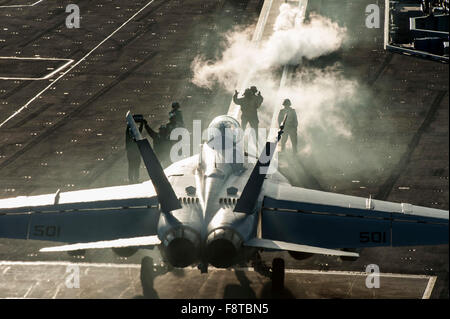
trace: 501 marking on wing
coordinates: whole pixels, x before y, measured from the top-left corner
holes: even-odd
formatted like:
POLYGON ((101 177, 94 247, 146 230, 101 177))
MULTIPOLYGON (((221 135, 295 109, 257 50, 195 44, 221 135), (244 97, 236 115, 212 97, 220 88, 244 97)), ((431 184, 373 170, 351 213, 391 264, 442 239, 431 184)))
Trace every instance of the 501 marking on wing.
POLYGON ((386 232, 360 232, 360 242, 363 243, 386 243, 386 232))
POLYGON ((56 225, 35 225, 33 229, 33 236, 40 237, 54 237, 58 238, 60 234, 61 227, 56 225))

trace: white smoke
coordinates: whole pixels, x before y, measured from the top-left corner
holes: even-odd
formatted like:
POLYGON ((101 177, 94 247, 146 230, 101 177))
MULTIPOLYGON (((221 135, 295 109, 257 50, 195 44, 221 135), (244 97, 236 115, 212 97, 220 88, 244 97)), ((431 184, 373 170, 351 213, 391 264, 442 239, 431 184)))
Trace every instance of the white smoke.
POLYGON ((291 84, 285 87, 280 89, 279 95, 288 97, 297 111, 299 119, 299 129, 301 134, 307 138, 312 128, 319 127, 323 130, 333 130, 335 135, 350 137, 351 133, 350 129, 346 126, 344 113, 351 110, 348 107, 349 104, 356 104, 358 100, 356 94, 358 90, 357 82, 346 79, 336 71, 334 67, 330 67, 323 70, 306 70, 296 75, 291 84))
POLYGON ((321 70, 305 67, 302 62, 305 58, 310 60, 339 50, 346 38, 346 29, 327 18, 316 14, 311 14, 309 20, 304 23, 301 11, 287 4, 281 4, 280 13, 275 22, 273 34, 269 38, 256 43, 252 40, 253 28, 235 29, 224 36, 224 52, 214 61, 206 59, 202 56, 197 56, 191 66, 193 73, 192 82, 198 86, 212 89, 217 83, 231 93, 237 88, 238 84, 247 86, 254 85, 260 90, 264 98, 264 102, 259 114, 260 127, 269 127, 276 105, 280 105, 285 98, 289 98, 299 117, 299 134, 306 144, 302 145, 304 151, 309 151, 316 128, 321 129, 334 136, 351 137, 351 131, 343 115, 357 99, 358 86, 356 82, 343 77, 336 66, 321 70), (280 68, 285 65, 298 65, 301 70, 280 89, 280 68))
POLYGON ((276 19, 274 26, 274 31, 284 30, 288 30, 300 25, 301 25, 304 19, 302 13, 298 7, 292 7, 288 4, 285 3, 280 6, 279 10, 280 12, 276 19))
POLYGON ((201 87, 211 88, 215 83, 219 83, 232 93, 240 77, 245 74, 256 78, 263 73, 271 73, 273 69, 288 64, 300 64, 303 58, 313 59, 340 49, 345 37, 345 29, 328 19, 314 14, 308 23, 302 24, 298 22, 300 18, 298 9, 291 8, 288 4, 283 4, 280 9, 281 12, 275 23, 274 32, 267 40, 257 43, 252 41, 253 28, 241 29, 236 29, 225 35, 224 45, 225 49, 221 58, 215 61, 207 60, 201 56, 197 56, 192 63, 193 77, 192 82, 201 87))
MULTIPOLYGON (((222 54, 212 61, 198 55, 191 65, 193 73, 192 83, 210 89, 220 86, 230 92, 230 98, 235 89, 241 90, 255 84, 265 100, 258 113, 260 129, 271 127, 272 118, 285 98, 290 99, 298 117, 298 148, 301 153, 290 160, 303 163, 319 181, 323 178, 325 185, 337 180, 342 181, 343 176, 351 181, 365 179, 373 181, 383 172, 384 166, 389 164, 386 154, 400 154, 397 149, 386 149, 385 143, 378 145, 375 141, 367 142, 364 126, 368 123, 374 126, 382 124, 385 128, 387 123, 378 121, 375 104, 379 100, 356 78, 349 78, 344 75, 342 65, 330 63, 330 54, 348 45, 349 37, 346 29, 329 19, 319 15, 310 15, 308 21, 304 21, 300 10, 284 4, 280 7, 280 14, 275 22, 273 34, 257 43, 252 40, 254 29, 236 29, 224 35, 222 54), (280 89, 281 67, 288 64, 295 73, 280 89), (308 61, 322 56, 328 56, 320 61, 308 61), (354 132, 363 132, 362 136, 355 136, 354 132), (311 66, 321 64, 321 68, 311 66)), ((230 114, 238 116, 239 107, 230 114)))

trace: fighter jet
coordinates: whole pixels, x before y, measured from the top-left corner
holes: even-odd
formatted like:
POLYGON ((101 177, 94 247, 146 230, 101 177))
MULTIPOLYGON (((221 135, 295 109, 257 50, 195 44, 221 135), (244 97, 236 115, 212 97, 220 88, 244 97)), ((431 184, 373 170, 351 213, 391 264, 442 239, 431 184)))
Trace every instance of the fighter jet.
POLYGON ((197 266, 203 272, 207 272, 209 265, 223 269, 252 262, 255 269, 271 277, 273 286, 283 287, 284 263, 282 259, 274 259, 271 267, 264 268, 259 254, 264 251, 288 251, 293 258, 302 259, 313 254, 339 256, 345 260, 359 257, 357 250, 365 247, 435 245, 448 244, 448 211, 416 206, 406 203, 396 203, 293 187, 284 176, 275 169, 269 170, 277 144, 283 133, 285 118, 275 139, 267 142, 259 158, 250 161, 246 152, 243 161, 225 159, 228 150, 234 155, 240 140, 238 134, 229 136, 223 132, 240 130, 239 122, 232 117, 223 115, 214 119, 207 129, 213 131, 212 138, 202 144, 199 154, 177 161, 164 170, 148 141, 141 136, 132 115, 128 112, 126 118, 133 133, 151 180, 139 184, 74 191, 35 196, 22 196, 0 200, 0 238, 10 238, 61 242, 67 245, 44 248, 40 251, 78 251, 95 248, 111 248, 119 255, 130 256, 140 248, 159 247, 164 262, 174 267, 197 266), (223 142, 220 147, 210 142, 215 139, 223 142))

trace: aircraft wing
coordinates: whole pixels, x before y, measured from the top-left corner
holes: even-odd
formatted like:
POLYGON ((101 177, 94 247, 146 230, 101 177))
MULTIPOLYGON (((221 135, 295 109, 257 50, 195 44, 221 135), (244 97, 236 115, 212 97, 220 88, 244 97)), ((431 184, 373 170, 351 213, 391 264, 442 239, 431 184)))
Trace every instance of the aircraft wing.
POLYGON ((265 239, 253 238, 244 243, 245 246, 261 248, 276 250, 283 250, 299 252, 327 255, 338 256, 359 257, 359 254, 355 252, 350 252, 338 250, 310 246, 306 245, 302 245, 278 241, 265 239))
POLYGON ((275 187, 265 187, 261 215, 261 238, 266 239, 301 245, 308 245, 327 248, 351 248, 385 246, 403 246, 448 244, 449 211, 416 206, 404 203, 396 203, 312 190, 289 186, 276 185, 275 187))
POLYGON ((159 213, 158 201, 151 181, 140 184, 93 189, 34 196, 22 196, 0 200, 0 238, 28 239, 52 241, 70 243, 81 243, 116 240, 117 239, 132 238, 155 235, 156 231, 159 213))

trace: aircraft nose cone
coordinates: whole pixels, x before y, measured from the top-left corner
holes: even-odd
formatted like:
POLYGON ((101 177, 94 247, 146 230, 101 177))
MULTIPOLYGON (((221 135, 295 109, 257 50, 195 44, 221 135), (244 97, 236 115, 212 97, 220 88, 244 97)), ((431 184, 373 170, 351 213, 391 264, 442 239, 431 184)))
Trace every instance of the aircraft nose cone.
POLYGON ((207 248, 206 253, 208 262, 215 267, 220 268, 228 268, 234 264, 238 255, 238 252, 242 244, 240 237, 235 231, 228 229, 217 229, 210 233, 207 239, 207 248))

